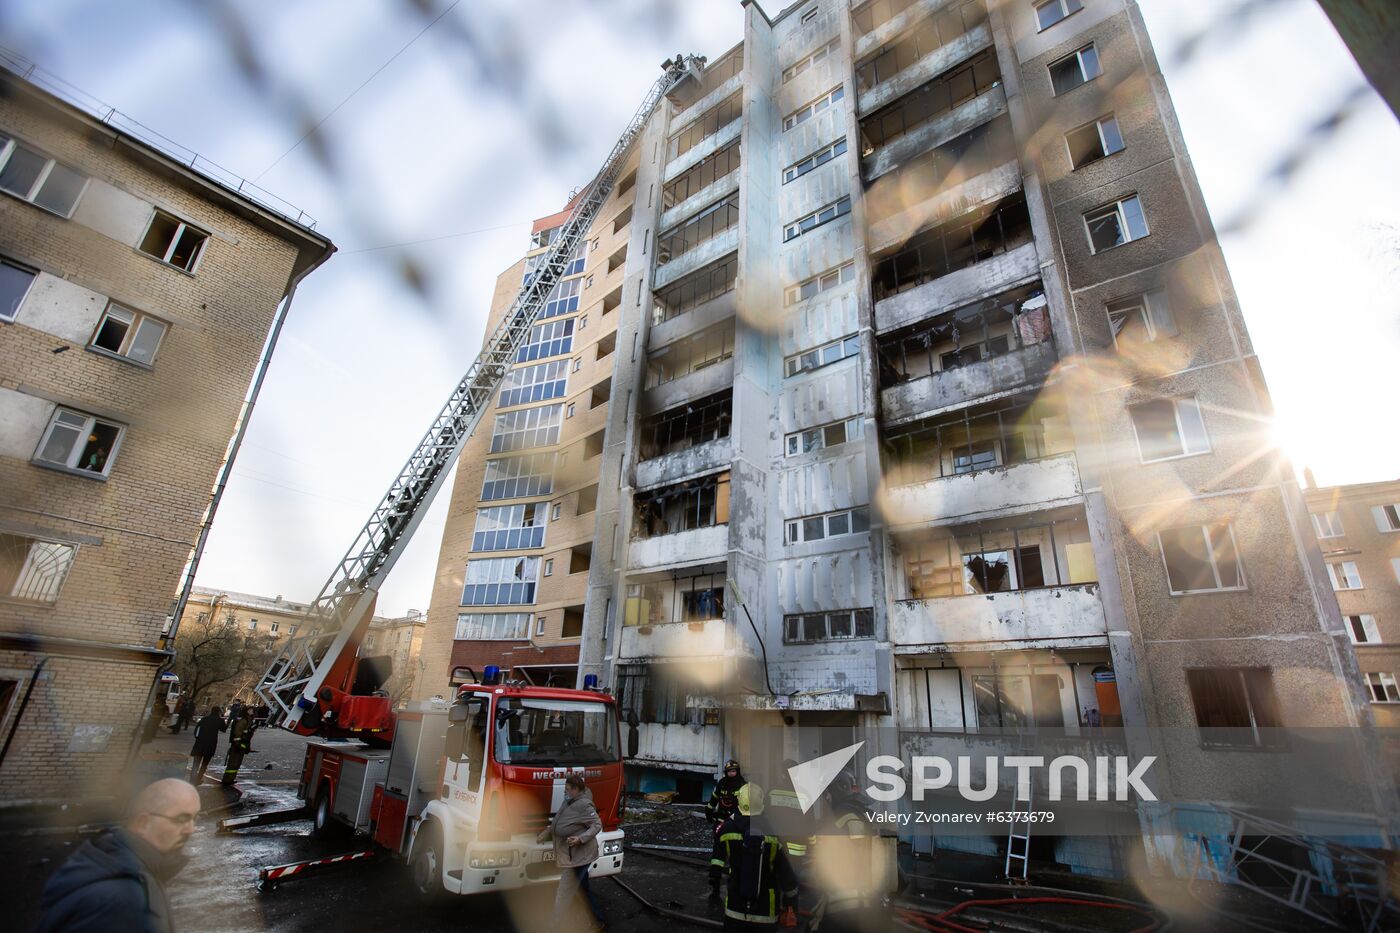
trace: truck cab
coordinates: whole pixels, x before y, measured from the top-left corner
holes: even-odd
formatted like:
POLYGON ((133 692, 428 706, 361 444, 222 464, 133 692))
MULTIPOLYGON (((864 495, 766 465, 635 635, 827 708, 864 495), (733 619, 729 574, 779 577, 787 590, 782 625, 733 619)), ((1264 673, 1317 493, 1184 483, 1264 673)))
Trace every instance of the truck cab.
POLYGON ((512 685, 470 684, 462 687, 448 712, 440 794, 428 802, 414 828, 408 850, 415 885, 426 895, 439 891, 465 894, 557 880, 552 842, 536 842, 563 801, 565 779, 574 772, 583 774, 603 827, 597 838, 599 854, 590 871, 596 877, 617 874, 622 868, 623 771, 617 708, 612 696, 592 691, 512 685))

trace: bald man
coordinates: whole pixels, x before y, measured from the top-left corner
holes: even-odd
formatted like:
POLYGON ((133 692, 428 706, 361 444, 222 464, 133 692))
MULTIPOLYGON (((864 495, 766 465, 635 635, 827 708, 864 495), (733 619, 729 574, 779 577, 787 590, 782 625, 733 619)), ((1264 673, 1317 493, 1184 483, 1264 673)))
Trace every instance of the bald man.
POLYGON ((139 793, 132 804, 125 827, 104 833, 82 845, 47 882, 41 900, 43 914, 35 933, 105 933, 109 931, 143 931, 147 933, 170 933, 173 929, 164 885, 182 869, 187 859, 181 850, 194 830, 201 803, 197 792, 187 781, 170 778, 154 782, 139 793))

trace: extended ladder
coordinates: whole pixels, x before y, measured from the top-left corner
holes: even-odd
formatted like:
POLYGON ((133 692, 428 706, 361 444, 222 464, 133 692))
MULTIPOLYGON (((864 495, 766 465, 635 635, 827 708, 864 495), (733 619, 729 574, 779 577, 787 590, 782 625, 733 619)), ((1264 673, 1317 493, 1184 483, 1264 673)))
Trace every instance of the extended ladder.
POLYGON ((1008 832, 1004 873, 1007 879, 1013 881, 1025 881, 1027 877, 1030 852, 1032 793, 1032 781, 1030 769, 1024 768, 1018 771, 1017 784, 1013 798, 1013 807, 1014 815, 1024 817, 1023 821, 1013 821, 1008 832))
POLYGON ((316 697, 330 678, 332 686, 343 687, 352 673, 354 658, 380 585, 402 553, 467 440, 481 420, 516 353, 611 190, 627 156, 660 100, 703 63, 693 55, 667 62, 664 75, 655 82, 594 179, 576 201, 557 238, 477 357, 433 420, 430 427, 298 625, 270 665, 256 690, 285 728, 302 731, 314 727, 315 715, 299 730, 303 713, 316 709, 316 697))

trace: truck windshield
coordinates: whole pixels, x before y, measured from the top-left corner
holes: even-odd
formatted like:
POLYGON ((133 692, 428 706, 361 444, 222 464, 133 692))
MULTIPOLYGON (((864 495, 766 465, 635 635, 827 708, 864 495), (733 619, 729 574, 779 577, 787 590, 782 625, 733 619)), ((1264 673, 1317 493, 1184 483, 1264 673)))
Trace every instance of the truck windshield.
POLYGON ((549 699, 503 698, 498 705, 495 751, 497 760, 505 764, 575 765, 604 763, 618 760, 616 714, 613 705, 597 702, 549 699))

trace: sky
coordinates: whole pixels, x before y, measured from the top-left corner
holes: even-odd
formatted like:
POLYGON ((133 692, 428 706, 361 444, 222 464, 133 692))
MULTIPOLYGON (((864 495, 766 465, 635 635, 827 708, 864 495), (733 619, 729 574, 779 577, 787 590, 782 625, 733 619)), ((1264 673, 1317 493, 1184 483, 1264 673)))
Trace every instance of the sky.
MULTIPOLYGON (((716 57, 742 38, 739 0, 247 0, 122 0, 5 0, 0 5, 0 43, 140 122, 307 211, 340 252, 300 286, 200 567, 198 585, 306 600, 315 595, 478 350, 496 276, 526 251, 531 219, 553 213, 594 174, 668 57, 680 51, 716 57)), ((1323 485, 1400 478, 1400 436, 1391 413, 1400 336, 1400 130, 1312 0, 1142 0, 1144 15, 1278 411, 1278 435, 1298 467, 1309 466, 1323 485), (1346 104, 1333 132, 1311 132, 1346 104)), ((428 608, 448 493, 444 490, 380 594, 380 613, 428 608)))

